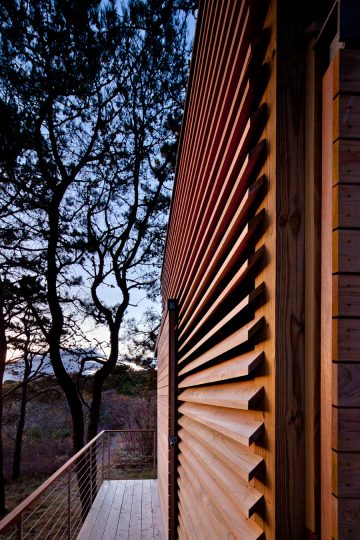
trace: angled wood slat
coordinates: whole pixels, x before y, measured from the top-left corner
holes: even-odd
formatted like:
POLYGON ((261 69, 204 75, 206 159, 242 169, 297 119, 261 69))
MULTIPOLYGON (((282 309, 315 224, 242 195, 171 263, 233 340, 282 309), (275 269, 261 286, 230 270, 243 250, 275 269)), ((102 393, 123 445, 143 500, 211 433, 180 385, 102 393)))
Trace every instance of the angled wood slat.
POLYGON ((192 538, 197 537, 197 534, 191 518, 191 509, 190 512, 185 502, 183 497, 179 495, 179 500, 178 504, 179 508, 179 525, 178 530, 179 540, 182 538, 189 540, 192 538))
POLYGON ((333 88, 334 95, 338 95, 339 91, 343 93, 351 93, 353 92, 358 93, 360 90, 359 58, 359 52, 356 50, 352 51, 351 49, 345 49, 341 51, 341 55, 336 55, 334 59, 333 88))
POLYGON ((222 329, 226 326, 236 317, 242 314, 247 310, 260 299, 264 295, 265 291, 265 284, 261 283, 259 286, 244 298, 220 321, 203 337, 197 340, 195 345, 185 354, 181 355, 181 351, 183 347, 179 347, 179 353, 181 356, 181 361, 185 361, 189 357, 194 354, 197 349, 198 349, 205 343, 222 329))
POLYGON ((180 330, 179 341, 183 335, 187 335, 184 343, 189 341, 196 333, 214 313, 221 305, 250 275, 254 276, 260 267, 264 260, 266 251, 264 246, 262 246, 245 261, 230 281, 221 292, 214 300, 197 324, 188 335, 180 330))
MULTIPOLYGON (((220 105, 220 111, 215 109, 211 111, 211 117, 212 121, 208 129, 207 133, 212 132, 213 136, 211 140, 212 144, 206 148, 207 152, 198 153, 197 166, 191 169, 192 161, 189 160, 187 173, 184 177, 183 181, 189 183, 189 174, 204 178, 210 176, 224 167, 224 157, 228 160, 228 148, 233 148, 232 139, 244 130, 244 123, 247 120, 244 115, 244 110, 249 108, 253 100, 253 95, 250 91, 250 82, 244 90, 241 88, 243 80, 238 83, 237 92, 226 94, 220 105), (221 111, 229 100, 231 101, 231 108, 237 116, 231 124, 227 116, 225 120, 225 126, 221 111)), ((204 197, 195 196, 188 222, 192 223, 198 219, 197 210, 199 210, 199 205, 203 205, 204 197)), ((186 229, 183 229, 183 238, 180 237, 181 230, 177 235, 178 237, 177 244, 182 247, 184 236, 186 239, 186 229)), ((209 185, 198 183, 200 191, 204 186, 208 197, 209 195, 209 185)), ((174 258, 174 263, 176 266, 176 261, 182 254, 180 251, 174 258)), ((197 156, 196 148, 191 146, 192 155, 197 156)), ((197 132, 203 134, 203 129, 197 132)), ((178 206, 181 211, 181 203, 178 206)), ((233 113, 229 115, 233 118, 233 113)))
POLYGON ((248 446, 260 436, 263 431, 263 422, 258 420, 253 411, 243 411, 199 404, 189 403, 183 403, 179 408, 180 413, 212 429, 217 431, 242 444, 248 446))
MULTIPOLYGON (((202 51, 203 55, 203 67, 199 83, 204 85, 204 78, 211 82, 206 85, 204 107, 191 107, 188 112, 189 118, 187 124, 191 128, 187 130, 186 137, 187 139, 182 146, 183 154, 183 158, 180 164, 177 176, 178 180, 178 186, 183 185, 183 190, 175 190, 175 195, 180 194, 177 204, 173 206, 172 219, 176 222, 179 213, 188 197, 191 189, 192 183, 188 181, 189 169, 191 172, 192 156, 203 156, 204 134, 203 130, 197 129, 201 122, 205 123, 206 128, 206 132, 211 132, 214 122, 214 118, 218 119, 222 115, 214 113, 214 106, 216 108, 216 98, 219 98, 219 92, 214 92, 212 83, 217 80, 221 81, 221 70, 216 70, 214 65, 210 61, 214 54, 218 57, 219 54, 224 55, 227 48, 226 43, 231 41, 227 37, 222 35, 218 28, 215 24, 216 18, 212 18, 209 39, 202 51), (213 45, 208 53, 208 46, 209 40, 213 45), (218 38, 219 33, 223 41, 219 43, 218 38), (191 141, 189 145, 188 140, 191 141)), ((172 240, 180 244, 180 240, 186 229, 184 229, 180 220, 179 226, 173 232, 173 238, 169 238, 169 260, 176 259, 176 251, 171 249, 173 243, 172 240)), ((231 13, 228 7, 221 4, 215 7, 218 12, 217 19, 224 23, 226 19, 231 13)), ((194 92, 193 97, 194 102, 196 102, 198 92, 194 92)), ((213 138, 216 135, 212 133, 213 138)))
MULTIPOLYGON (((261 141, 244 159, 241 154, 236 156, 237 160, 228 171, 226 181, 219 174, 218 179, 218 185, 215 183, 212 195, 213 201, 205 197, 204 199, 207 203, 206 209, 200 209, 199 211, 202 218, 202 227, 198 223, 193 231, 193 235, 190 241, 194 244, 192 253, 189 262, 193 259, 194 264, 198 261, 202 253, 200 246, 204 249, 208 245, 203 243, 206 233, 212 232, 209 228, 209 223, 217 224, 220 219, 224 206, 227 204, 233 184, 235 184, 237 195, 240 202, 250 184, 255 178, 265 158, 267 149, 265 141, 261 141)), ((179 300, 181 305, 188 304, 184 297, 180 293, 179 300)), ((187 277, 186 269, 188 265, 184 264, 182 268, 182 276, 187 277)))
MULTIPOLYGON (((206 95, 209 99, 205 101, 203 107, 191 106, 188 112, 189 116, 186 126, 186 139, 183 144, 183 157, 178 170, 178 177, 181 182, 191 162, 188 158, 189 150, 193 155, 201 156, 201 151, 207 142, 203 132, 197 129, 201 122, 208 130, 213 118, 213 113, 223 102, 223 92, 230 93, 223 84, 224 74, 234 64, 228 60, 233 60, 234 44, 230 36, 219 32, 219 26, 216 21, 224 25, 229 18, 233 30, 236 34, 236 23, 234 19, 234 9, 239 10, 239 6, 234 3, 232 5, 220 3, 206 9, 206 14, 210 15, 211 27, 208 23, 209 39, 205 40, 205 44, 200 53, 202 72, 202 78, 197 80, 198 84, 192 85, 192 94, 193 102, 196 103, 197 96, 201 93, 201 83, 205 84, 205 76, 212 83, 216 82, 217 88, 215 92, 213 84, 207 84, 207 91, 206 95), (215 57, 222 68, 216 70, 216 63, 210 59, 215 57), (216 16, 213 8, 217 10, 216 16)), ((240 19, 243 19, 246 12, 242 5, 240 19)), ((217 117, 222 116, 218 111, 217 117)), ((181 207, 180 200, 177 208, 181 207)), ((184 189, 183 196, 187 195, 184 189)))
MULTIPOLYGON (((235 43, 240 53, 246 50, 246 45, 241 42, 245 41, 249 41, 250 32, 253 27, 253 21, 257 19, 252 10, 249 25, 247 23, 248 14, 243 21, 242 16, 238 15, 235 19, 237 27, 240 31, 240 35, 234 28, 225 34, 231 37, 230 41, 232 45, 235 43)), ((261 63, 261 58, 259 55, 258 49, 262 51, 266 50, 260 39, 256 39, 253 46, 254 50, 252 56, 253 61, 252 72, 254 71, 254 66, 257 66, 261 63)), ((235 78, 239 79, 239 74, 241 71, 236 62, 232 59, 230 54, 224 54, 227 61, 227 65, 230 65, 235 76, 235 78)), ((194 141, 196 138, 196 133, 203 132, 209 133, 208 129, 201 130, 197 129, 197 124, 194 122, 189 123, 193 128, 194 133, 191 139, 191 144, 187 144, 187 149, 189 148, 193 149, 194 141)), ((200 92, 201 100, 196 106, 190 107, 190 113, 194 110, 197 111, 201 110, 202 105, 207 103, 206 96, 208 95, 200 92)), ((226 89, 225 96, 232 94, 231 84, 229 84, 229 79, 232 80, 232 73, 228 79, 227 78, 225 72, 221 78, 224 82, 226 80, 225 90, 226 89)), ((184 153, 184 159, 181 160, 178 172, 178 179, 181 179, 182 175, 182 170, 181 165, 185 164, 187 166, 190 161, 185 150, 184 153)), ((233 6, 241 7, 243 14, 249 11, 244 9, 245 4, 235 2, 230 4, 233 6)), ((257 5, 256 13, 265 12, 263 9, 264 1, 257 5)), ((224 26, 224 20, 222 21, 218 20, 218 25, 216 26, 216 30, 224 26)), ((226 52, 224 48, 219 47, 213 44, 212 51, 222 49, 226 52)), ((221 62, 219 67, 214 69, 215 74, 221 72, 221 62)), ((222 116, 218 113, 213 112, 212 117, 218 118, 222 116)), ((246 65, 247 62, 240 57, 237 61, 246 65)), ((223 100, 217 91, 215 95, 219 95, 220 103, 224 104, 224 98, 223 100)), ((242 93, 238 88, 234 94, 241 95, 242 93)), ((214 137, 210 133, 208 140, 213 141, 214 137)), ((198 153, 194 149, 193 154, 198 156, 198 153)), ((171 249, 169 249, 169 258, 171 258, 171 249)), ((210 92, 210 97, 213 96, 215 92, 210 92)), ((207 46, 209 42, 205 41, 205 49, 207 46)), ((218 147, 218 143, 215 140, 215 147, 218 147)), ((175 216, 172 216, 173 221, 175 221, 175 216)), ((235 108, 239 111, 239 105, 235 108)), ((257 37, 260 27, 256 33, 257 37)), ((256 94, 256 92, 251 92, 251 94, 256 94)), ((207 57, 206 52, 205 54, 205 60, 207 57)), ((187 126, 189 121, 187 117, 187 126)), ((257 88, 260 85, 256 85, 257 88)), ((240 74, 240 79, 242 78, 240 74)), ((229 112, 225 109, 227 113, 229 112)))
POLYGON ((248 482, 262 469, 264 462, 263 458, 252 453, 250 453, 249 449, 232 440, 218 432, 203 425, 183 415, 179 420, 180 426, 193 437, 197 439, 200 443, 214 454, 218 458, 236 473, 243 481, 248 482))
POLYGON ((194 522, 198 524, 197 528, 198 534, 202 534, 202 528, 198 519, 197 518, 197 506, 191 503, 191 493, 195 493, 197 502, 199 503, 199 510, 207 519, 207 528, 205 525, 205 531, 210 525, 211 529, 208 534, 210 534, 209 538, 217 537, 218 538, 231 538, 233 533, 230 526, 220 518, 219 512, 199 481, 196 476, 191 473, 186 466, 186 461, 183 460, 184 465, 180 464, 179 471, 183 485, 181 491, 181 496, 187 500, 187 507, 192 513, 194 522))
MULTIPOLYGON (((242 104, 237 103, 238 97, 234 99, 235 110, 238 111, 236 121, 229 134, 223 132, 222 139, 223 148, 215 145, 216 155, 216 160, 208 160, 208 165, 211 169, 199 174, 204 174, 204 178, 211 179, 207 183, 207 189, 211 189, 211 193, 204 193, 196 215, 196 221, 191 232, 191 237, 186 241, 194 243, 194 254, 198 253, 205 231, 208 230, 209 220, 219 219, 222 209, 228 198, 232 187, 239 177, 242 178, 242 187, 249 181, 250 177, 261 164, 260 160, 264 157, 265 148, 264 144, 252 150, 245 161, 248 145, 253 137, 253 130, 250 123, 246 131, 246 110, 250 108, 254 99, 254 93, 252 89, 252 85, 248 82, 242 95, 242 104), (238 148, 238 139, 243 137, 242 146, 238 148), (223 182, 225 176, 227 181, 223 182)), ((187 265, 184 265, 178 277, 180 281, 186 274, 187 265)), ((183 253, 186 243, 182 241, 179 246, 179 258, 183 253)), ((189 208, 197 208, 196 204, 192 204, 189 208)), ((187 224, 191 225, 190 217, 187 224)))
POLYGON ((182 502, 184 510, 183 516, 184 522, 188 522, 188 528, 192 530, 191 538, 197 538, 205 540, 212 537, 216 528, 214 521, 209 516, 206 506, 202 505, 202 500, 200 499, 197 506, 194 505, 191 500, 190 493, 193 491, 192 486, 187 476, 183 470, 183 467, 179 472, 180 477, 178 482, 179 488, 179 500, 182 502))
MULTIPOLYGON (((262 73, 256 73, 252 82, 247 82, 247 86, 243 89, 243 83, 247 81, 246 70, 249 63, 245 59, 244 54, 247 50, 246 46, 241 48, 241 39, 231 41, 235 43, 244 62, 243 67, 239 66, 229 58, 227 60, 232 71, 232 75, 227 83, 227 93, 222 100, 221 95, 217 94, 218 102, 221 106, 220 111, 212 110, 213 123, 216 122, 218 137, 208 127, 197 131, 206 134, 208 146, 207 151, 197 154, 192 141, 189 147, 193 156, 198 156, 197 162, 192 171, 196 178, 212 178, 215 173, 219 179, 226 173, 229 157, 231 160, 231 150, 238 147, 238 141, 244 131, 244 124, 247 120, 255 99, 259 99, 256 91, 261 85, 262 73), (231 82, 234 74, 238 86, 231 93, 231 82), (232 101, 231 106, 228 102, 229 97, 232 101), (222 111, 227 111, 224 118, 222 111)), ((194 228, 199 229, 198 223, 195 224, 194 217, 205 216, 207 212, 199 208, 198 204, 199 198, 190 207, 190 222, 193 226, 188 228, 189 234, 194 228)), ((201 204, 205 201, 210 201, 210 209, 214 204, 213 196, 217 193, 212 189, 212 194, 205 193, 201 204)), ((193 242, 193 238, 185 235, 182 239, 178 238, 178 246, 189 242, 193 242)), ((192 162, 184 156, 183 161, 191 171, 192 162)), ((177 261, 183 254, 178 252, 178 257, 172 260, 172 264, 177 268, 177 261)), ((211 181, 207 187, 215 186, 216 182, 211 181)), ((175 278, 173 286, 177 287, 177 282, 175 278)), ((204 102, 204 95, 199 98, 204 102)), ((189 177, 186 182, 191 185, 189 177)))
POLYGON ((188 376, 179 382, 179 388, 186 388, 192 386, 196 386, 211 383, 225 381, 236 378, 248 376, 260 365, 264 358, 264 354, 261 352, 252 352, 241 355, 231 360, 226 361, 214 366, 202 370, 194 374, 188 376))
MULTIPOLYGON (((264 190, 266 184, 264 175, 251 185, 240 200, 244 187, 243 175, 240 173, 236 182, 230 193, 222 206, 222 212, 220 217, 215 225, 213 232, 209 221, 205 231, 199 238, 201 242, 198 250, 194 251, 193 264, 187 273, 187 279, 184 284, 183 288, 187 293, 187 297, 191 297, 210 261, 212 265, 216 264, 240 230, 245 222, 251 208, 259 196, 264 190), (214 250, 218 243, 219 245, 214 253, 214 250)), ((245 129, 242 138, 244 141, 240 147, 247 151, 257 132, 261 127, 265 120, 267 115, 267 108, 264 103, 252 116, 245 129)), ((241 154, 235 156, 237 160, 241 159, 241 154)), ((233 170, 235 166, 232 166, 229 172, 233 170)))
POLYGON ((204 468, 207 472, 214 480, 227 494, 228 498, 233 501, 245 518, 249 518, 253 514, 258 503, 262 500, 263 496, 258 490, 242 480, 239 475, 234 475, 234 471, 230 469, 220 460, 208 448, 204 446, 195 438, 182 429, 179 433, 181 440, 179 447, 181 452, 186 454, 184 446, 202 463, 204 468))
MULTIPOLYGON (((249 322, 240 329, 236 331, 213 347, 192 361, 181 370, 178 374, 181 376, 208 362, 249 341, 254 336, 264 328, 265 324, 265 319, 262 317, 254 321, 249 322)), ((181 358, 178 363, 181 363, 181 358)))
POLYGON ((181 401, 196 403, 201 403, 207 405, 212 405, 231 408, 248 410, 263 396, 263 386, 255 381, 244 381, 242 382, 230 383, 217 386, 207 386, 187 389, 180 394, 178 398, 181 401))
POLYGON ((184 329, 185 330, 203 307, 203 306, 215 292, 220 283, 229 271, 243 255, 251 242, 253 242, 254 237, 263 223, 266 211, 263 209, 246 224, 244 228, 239 234, 235 243, 225 260, 217 271, 215 275, 210 277, 209 271, 205 273, 191 299, 182 313, 180 308, 180 313, 184 319, 188 319, 184 329))
POLYGON ((263 534, 262 529, 251 519, 246 519, 241 516, 238 507, 228 495, 204 469, 202 462, 197 457, 197 456, 189 451, 180 453, 180 461, 186 470, 188 470, 192 477, 197 479, 201 485, 202 490, 206 493, 213 505, 213 509, 221 523, 226 523, 231 529, 236 538, 241 538, 241 540, 252 540, 261 538, 263 534))

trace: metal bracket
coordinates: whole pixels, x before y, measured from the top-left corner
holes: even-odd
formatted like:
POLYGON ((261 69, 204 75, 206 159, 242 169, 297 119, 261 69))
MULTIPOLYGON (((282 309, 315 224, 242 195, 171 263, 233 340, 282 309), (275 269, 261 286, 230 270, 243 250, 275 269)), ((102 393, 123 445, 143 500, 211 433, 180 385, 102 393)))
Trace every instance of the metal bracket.
POLYGON ((170 449, 172 447, 173 447, 177 446, 178 442, 178 437, 174 436, 170 436, 168 439, 170 449))

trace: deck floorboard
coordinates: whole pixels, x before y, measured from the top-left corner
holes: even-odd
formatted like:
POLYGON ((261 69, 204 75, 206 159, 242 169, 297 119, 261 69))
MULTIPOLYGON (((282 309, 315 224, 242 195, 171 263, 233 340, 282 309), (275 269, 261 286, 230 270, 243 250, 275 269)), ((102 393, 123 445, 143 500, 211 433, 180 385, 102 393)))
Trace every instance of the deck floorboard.
POLYGON ((156 480, 114 480, 103 482, 98 494, 77 538, 79 540, 165 540, 161 526, 160 509, 156 486, 156 480))

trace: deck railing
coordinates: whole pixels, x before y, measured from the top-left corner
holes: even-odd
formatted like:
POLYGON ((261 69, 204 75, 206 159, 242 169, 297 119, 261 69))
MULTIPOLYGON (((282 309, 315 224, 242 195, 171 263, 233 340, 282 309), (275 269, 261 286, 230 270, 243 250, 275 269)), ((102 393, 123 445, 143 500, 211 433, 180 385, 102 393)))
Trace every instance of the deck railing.
POLYGON ((0 540, 48 540, 76 539, 84 521, 104 480, 141 477, 156 478, 156 433, 154 429, 147 430, 110 430, 102 431, 11 512, 0 523, 0 540))

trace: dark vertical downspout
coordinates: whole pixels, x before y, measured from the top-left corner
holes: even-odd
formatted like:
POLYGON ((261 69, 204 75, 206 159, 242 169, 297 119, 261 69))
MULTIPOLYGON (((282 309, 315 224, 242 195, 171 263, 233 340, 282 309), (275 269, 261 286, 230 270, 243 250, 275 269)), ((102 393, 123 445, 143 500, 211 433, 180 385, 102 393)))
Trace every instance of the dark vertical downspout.
POLYGON ((178 424, 177 419, 178 413, 177 390, 177 300, 168 300, 169 324, 169 540, 174 540, 177 538, 178 504, 177 487, 178 451, 177 447, 178 439, 178 424))

